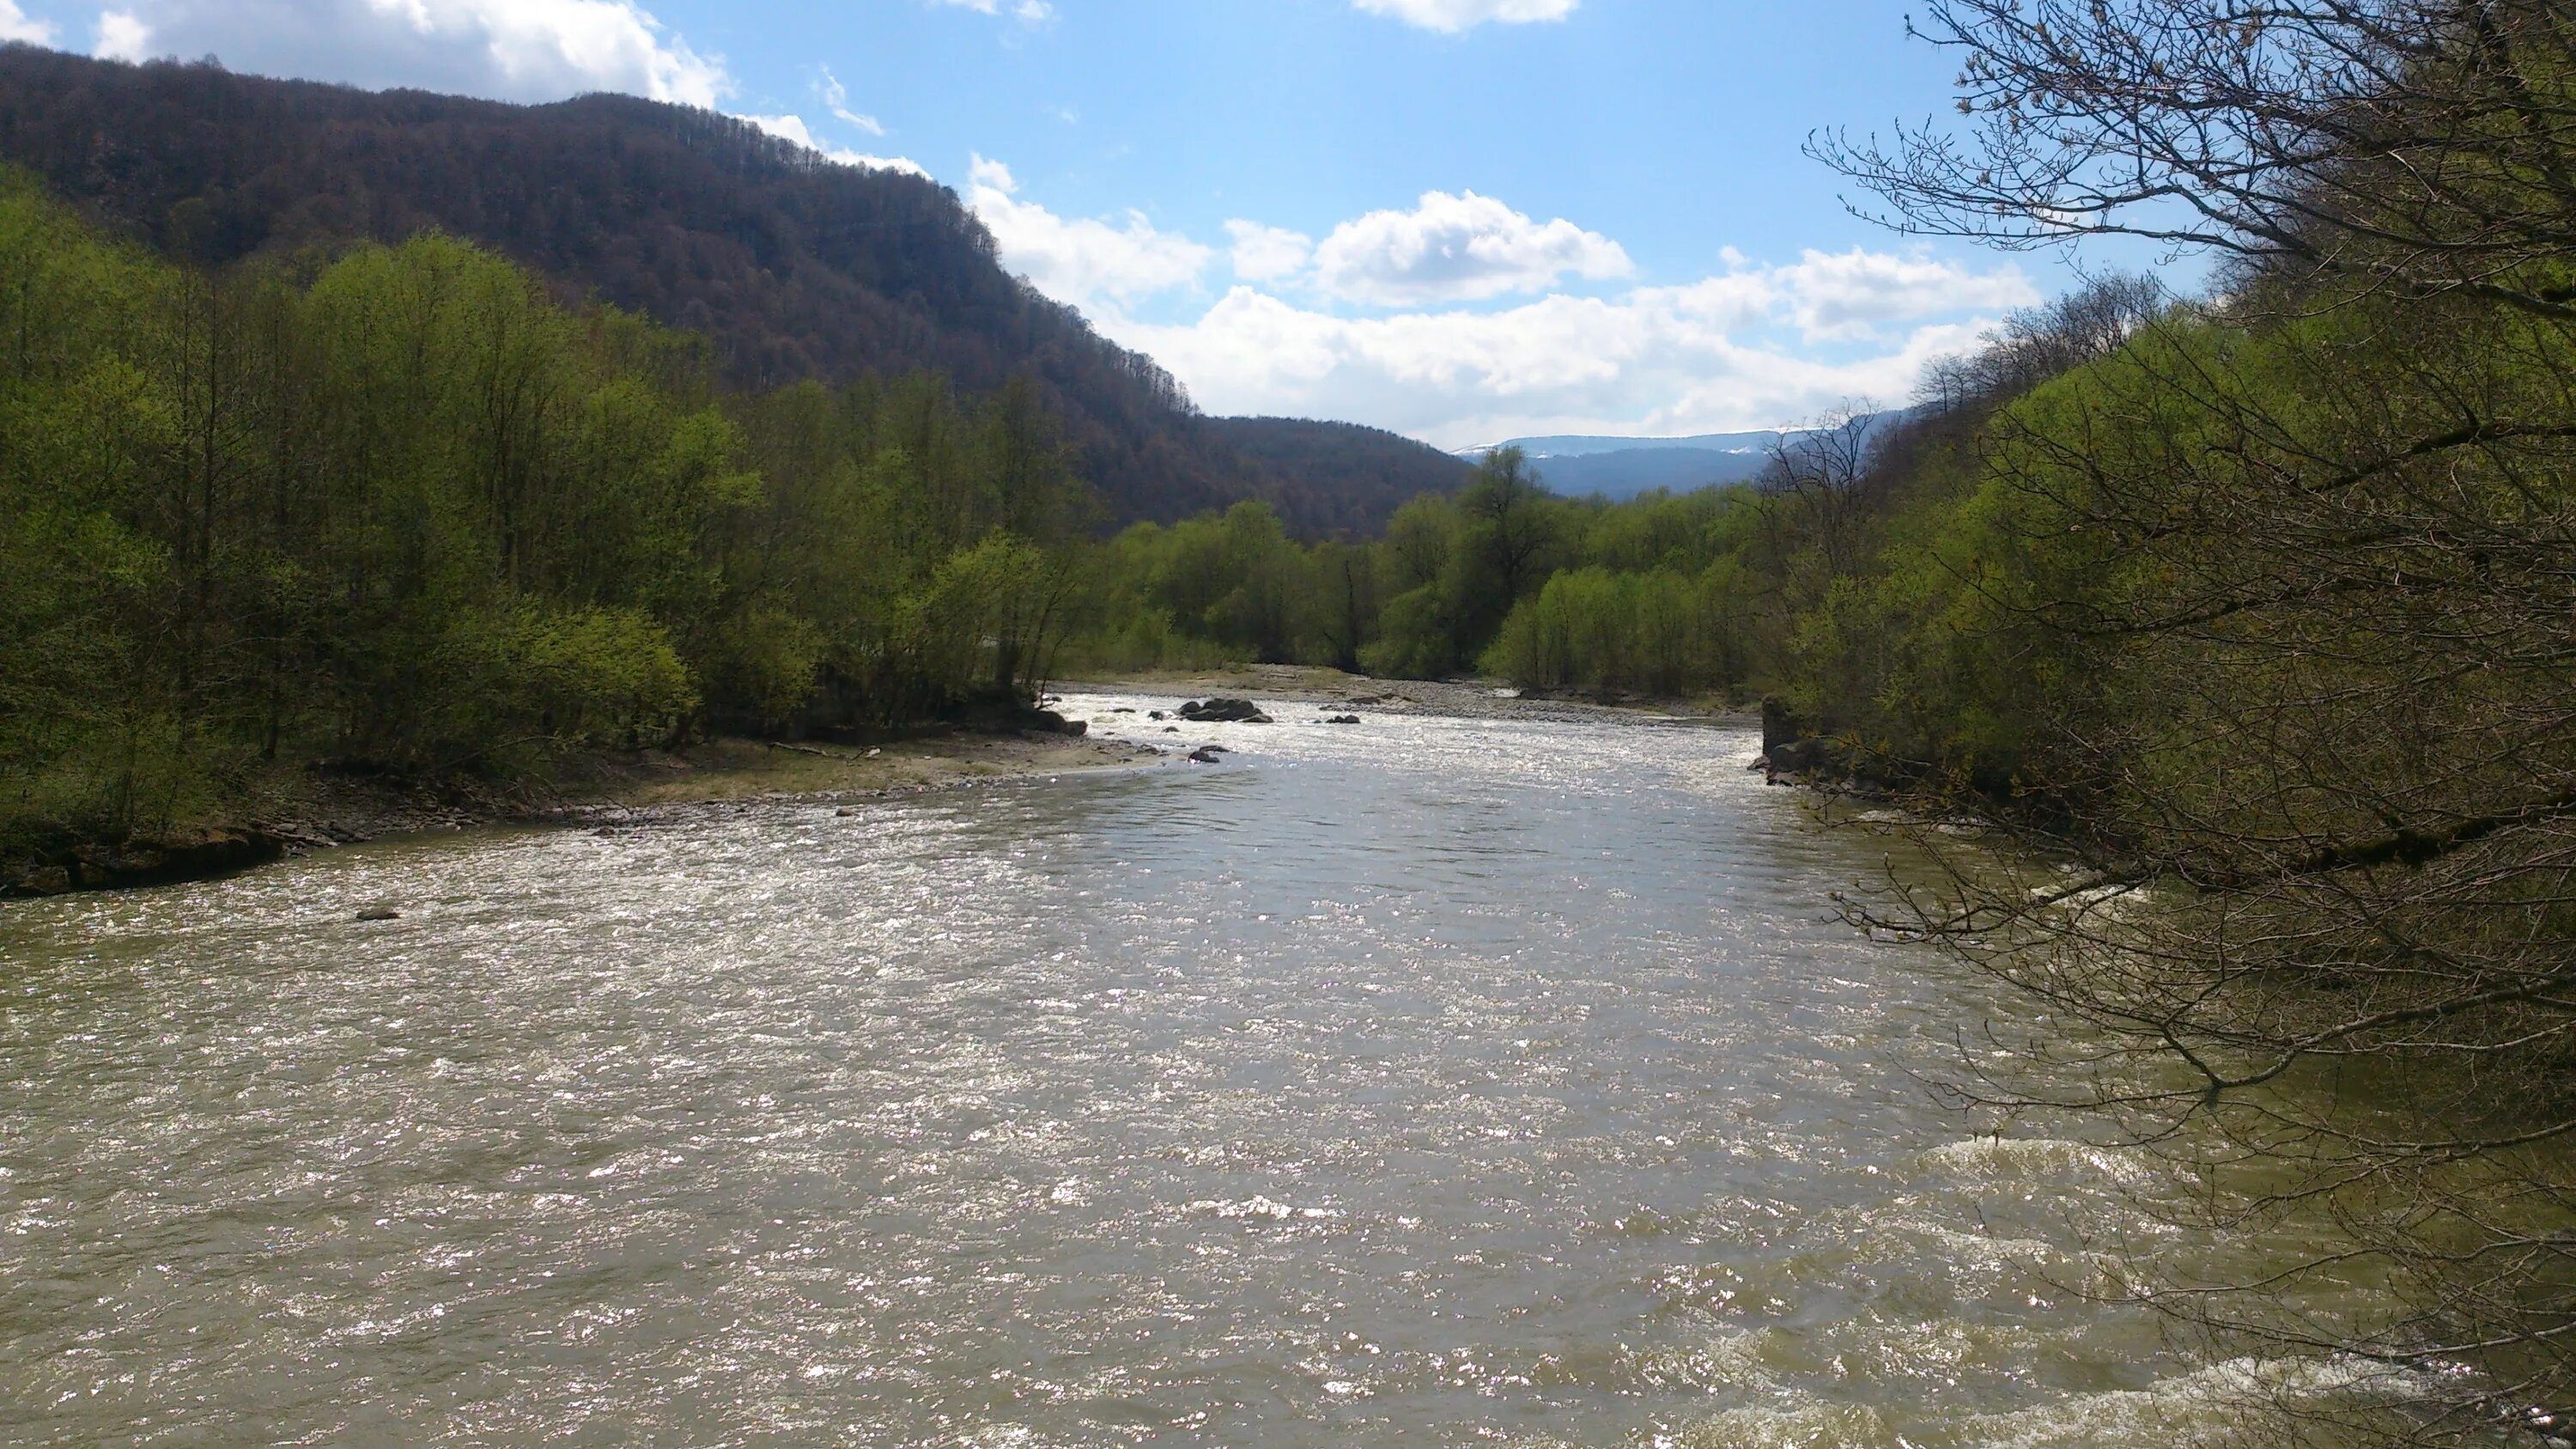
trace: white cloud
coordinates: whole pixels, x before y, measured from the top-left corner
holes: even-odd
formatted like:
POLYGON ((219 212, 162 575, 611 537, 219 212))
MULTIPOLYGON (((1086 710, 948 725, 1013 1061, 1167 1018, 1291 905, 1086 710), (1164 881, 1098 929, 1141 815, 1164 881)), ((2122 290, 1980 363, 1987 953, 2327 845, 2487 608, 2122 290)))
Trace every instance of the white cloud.
POLYGON ((97 24, 97 35, 93 54, 101 58, 137 62, 150 58, 151 29, 132 11, 102 11, 97 24))
POLYGON ((733 85, 720 60, 699 55, 632 0, 137 0, 100 16, 97 54, 121 57, 218 55, 234 70, 346 82, 371 87, 408 86, 527 101, 552 100, 587 91, 610 90, 711 108, 733 85))
POLYGON ((1305 234, 1243 220, 1230 220, 1225 225, 1234 242, 1229 253, 1232 269, 1238 277, 1252 282, 1288 279, 1304 269, 1313 254, 1313 240, 1305 234))
POLYGON ((1509 293, 1544 291, 1569 273, 1596 280, 1628 275, 1634 267, 1619 244, 1561 218, 1540 224, 1499 201, 1470 191, 1455 195, 1435 190, 1424 194, 1413 211, 1377 211, 1340 225, 1313 249, 1313 282, 1324 292, 1347 301, 1384 305, 1487 299, 1509 293))
POLYGON ((855 112, 849 108, 847 90, 826 66, 822 71, 822 92, 827 108, 833 116, 845 123, 869 135, 882 137, 886 134, 884 126, 873 116, 855 112))
POLYGON ((737 119, 749 122, 770 134, 817 151, 825 150, 824 145, 814 137, 801 117, 793 114, 770 116, 744 113, 737 115, 737 119))
POLYGON ((1488 22, 1524 23, 1562 20, 1578 7, 1580 0, 1352 0, 1358 10, 1389 17, 1417 27, 1445 33, 1457 33, 1488 22))
POLYGON ((1338 317, 1239 284, 1194 322, 1160 326, 1104 317, 1104 331, 1162 361, 1211 412, 1303 415, 1366 422, 1451 447, 1542 433, 1671 434, 1770 427, 1810 419, 1849 397, 1905 397, 1927 360, 1973 346, 1983 319, 1937 322, 1856 356, 1824 357, 1775 336, 1803 304, 1790 269, 1734 271, 1684 286, 1638 287, 1615 299, 1555 294, 1502 309, 1425 310, 1378 317, 1338 317))
POLYGON ((926 168, 906 157, 886 157, 846 150, 838 150, 826 153, 830 158, 848 165, 903 172, 929 179, 931 174, 926 168))
POLYGON ((749 122, 766 132, 810 149, 839 164, 876 169, 891 169, 927 177, 928 171, 908 158, 887 158, 862 153, 846 148, 831 146, 815 137, 801 117, 791 114, 770 116, 745 114, 737 118, 749 122))
POLYGON ((15 41, 38 45, 50 45, 57 29, 51 22, 32 18, 24 14, 15 0, 0 0, 0 42, 15 41))
POLYGON ((2028 305, 2040 299, 2025 277, 2015 268, 1980 274, 1924 256, 1902 257, 1856 249, 1839 255, 1806 250, 1800 263, 1780 270, 1783 285, 1795 296, 1795 321, 1809 339, 1852 339, 1874 335, 1878 325, 1968 309, 1996 309, 2028 305))
POLYGON ((1005 266, 1023 275, 1047 295, 1086 309, 1115 311, 1142 298, 1194 284, 1214 253, 1181 235, 1159 232, 1141 212, 1129 212, 1122 226, 1091 218, 1062 219, 1038 203, 1019 200, 1017 182, 1006 164, 977 155, 972 158, 967 203, 995 236, 1005 266))
POLYGON ((1628 286, 1612 294, 1579 296, 1554 287, 1568 274, 1600 281, 1635 271, 1616 243, 1561 220, 1541 225, 1488 198, 1431 192, 1413 212, 1379 212, 1334 229, 1324 240, 1242 218, 1226 222, 1234 286, 1191 320, 1170 320, 1215 253, 1132 212, 1121 222, 1062 218, 1026 198, 1007 164, 974 155, 967 200, 995 235, 1005 262, 1051 296, 1085 309, 1106 335, 1157 358, 1212 412, 1298 415, 1366 422, 1451 447, 1548 432, 1667 434, 1775 427, 1813 419, 1850 397, 1904 398, 1929 360, 1973 347, 1993 310, 2031 301, 2031 284, 2013 267, 1981 272, 1916 254, 1806 252, 1793 264, 1763 268, 1727 248, 1720 273, 1683 285, 1628 286), (1409 296, 1417 305, 1383 314, 1354 315, 1352 305, 1409 296), (1534 289, 1547 294, 1505 305, 1474 304, 1534 289))

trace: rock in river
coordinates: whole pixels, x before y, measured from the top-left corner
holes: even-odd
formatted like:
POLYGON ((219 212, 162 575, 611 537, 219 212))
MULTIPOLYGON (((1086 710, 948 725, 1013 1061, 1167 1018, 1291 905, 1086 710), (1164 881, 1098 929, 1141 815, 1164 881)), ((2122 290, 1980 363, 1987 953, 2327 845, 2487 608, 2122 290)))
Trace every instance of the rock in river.
POLYGON ((1230 722, 1266 724, 1274 722, 1255 702, 1242 699, 1215 698, 1202 702, 1194 701, 1184 704, 1178 712, 1178 717, 1186 721, 1208 723, 1225 723, 1230 722))

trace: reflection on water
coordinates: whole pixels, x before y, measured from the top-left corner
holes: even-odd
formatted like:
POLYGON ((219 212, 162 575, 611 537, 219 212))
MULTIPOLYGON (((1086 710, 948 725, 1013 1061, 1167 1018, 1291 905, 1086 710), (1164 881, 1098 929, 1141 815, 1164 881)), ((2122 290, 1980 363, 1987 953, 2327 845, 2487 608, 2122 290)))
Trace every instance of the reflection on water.
MULTIPOLYGON (((0 927, 0 1439, 14 1444, 359 1442, 973 1445, 2056 1444, 2179 1439, 2218 1382, 2161 1359, 2150 1327, 2064 1293, 2091 1271, 2068 1224, 2127 1226, 2136 1162, 2067 1143, 1994 1142, 1931 1103, 1918 1081, 1990 1004, 1925 956, 1861 939, 1830 917, 1829 891, 1877 870, 1874 841, 1813 831, 1799 801, 1743 772, 1756 742, 1737 730, 1394 719, 1331 729, 1290 708, 1279 726, 1189 727, 1238 751, 1228 762, 926 795, 846 818, 821 805, 731 807, 619 833, 495 832, 343 850, 216 884, 6 907, 0 927)), ((1101 730, 1172 742, 1112 699, 1075 699, 1101 730)))

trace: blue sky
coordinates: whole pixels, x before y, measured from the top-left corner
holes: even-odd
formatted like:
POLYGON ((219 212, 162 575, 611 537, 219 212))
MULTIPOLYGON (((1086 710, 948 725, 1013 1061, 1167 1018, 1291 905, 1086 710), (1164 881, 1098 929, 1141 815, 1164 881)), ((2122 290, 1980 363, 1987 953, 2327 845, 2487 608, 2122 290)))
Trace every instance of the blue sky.
POLYGON ((1893 0, 829 0, 0 0, 0 35, 127 57, 214 54, 237 70, 538 100, 603 88, 715 106, 860 164, 913 165, 957 189, 995 231, 1008 265, 1172 369, 1210 411, 1302 414, 1372 422, 1452 447, 1541 432, 1679 433, 1796 423, 1851 400, 1902 402, 1921 363, 2073 280, 2066 257, 1911 244, 1846 214, 1839 179, 1799 153, 1815 127, 1874 128, 1946 114, 1955 59, 1907 38, 1893 0))

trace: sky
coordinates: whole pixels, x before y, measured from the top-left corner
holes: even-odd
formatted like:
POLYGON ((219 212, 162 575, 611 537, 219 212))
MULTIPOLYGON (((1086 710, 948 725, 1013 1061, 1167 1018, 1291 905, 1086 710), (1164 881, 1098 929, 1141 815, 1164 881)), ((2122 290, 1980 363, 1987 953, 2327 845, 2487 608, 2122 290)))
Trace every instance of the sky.
POLYGON ((1900 0, 649 0, 0 0, 0 36, 125 59, 214 56, 236 71, 537 101, 608 89, 741 114, 852 165, 912 167, 953 188, 996 235, 1005 265, 1172 370, 1206 411, 1320 417, 1376 424, 1452 449, 1534 434, 1668 435, 1795 425, 1849 404, 1902 405, 1926 360, 1965 347, 2004 313, 2067 289, 2082 258, 1913 242, 1849 214, 1846 182, 1800 152, 1819 127, 1881 132, 1948 114, 1958 58, 1906 37, 1900 0))

